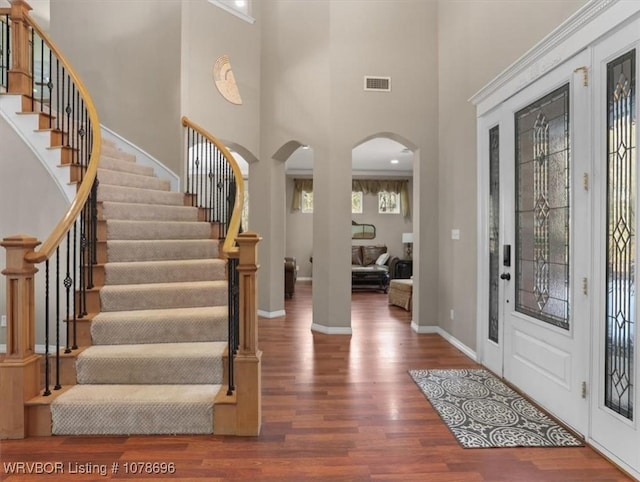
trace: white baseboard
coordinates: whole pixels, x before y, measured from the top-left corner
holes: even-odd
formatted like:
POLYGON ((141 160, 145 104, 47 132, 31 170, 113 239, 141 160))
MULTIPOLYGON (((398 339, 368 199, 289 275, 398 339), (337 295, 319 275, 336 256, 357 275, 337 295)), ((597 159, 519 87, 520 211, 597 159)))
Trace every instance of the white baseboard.
POLYGON ((476 352, 464 344, 459 340, 444 330, 439 326, 437 333, 455 347, 475 362, 478 361, 476 352))
POLYGON ((412 320, 411 323, 411 327, 413 331, 419 334, 431 334, 438 333, 439 327, 435 326, 421 326, 416 323, 416 322, 412 320))
POLYGON ((261 310, 257 310, 257 312, 258 316, 271 319, 272 318, 276 318, 280 317, 285 316, 286 313, 285 310, 280 310, 272 312, 265 311, 261 310))
POLYGON ((313 323, 310 330, 325 334, 334 335, 352 335, 352 331, 351 327, 329 327, 313 323))
POLYGON ((305 283, 309 283, 313 280, 312 279, 311 277, 297 277, 296 281, 297 281, 305 283))
POLYGON ((461 351, 467 356, 475 362, 478 362, 477 356, 476 352, 451 335, 439 326, 419 326, 413 320, 411 323, 412 330, 420 334, 438 334, 456 348, 461 351))

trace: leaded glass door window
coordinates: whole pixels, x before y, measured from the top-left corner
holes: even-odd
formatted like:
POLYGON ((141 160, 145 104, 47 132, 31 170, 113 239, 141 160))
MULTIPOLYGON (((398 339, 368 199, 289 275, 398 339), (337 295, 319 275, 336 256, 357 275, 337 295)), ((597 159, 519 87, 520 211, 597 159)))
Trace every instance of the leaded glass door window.
POLYGON ((565 329, 569 329, 570 305, 569 293, 570 273, 569 267, 570 215, 570 200, 569 83, 529 105, 515 114, 516 221, 516 274, 515 278, 516 310, 539 320, 565 329))

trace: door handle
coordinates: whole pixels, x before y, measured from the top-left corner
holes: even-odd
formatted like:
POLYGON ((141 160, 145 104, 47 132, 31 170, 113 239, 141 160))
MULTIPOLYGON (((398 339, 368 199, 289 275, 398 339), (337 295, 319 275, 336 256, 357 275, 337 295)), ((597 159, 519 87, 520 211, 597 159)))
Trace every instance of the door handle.
POLYGON ((506 272, 501 274, 500 277, 503 280, 507 280, 508 282, 511 278, 511 277, 510 273, 506 272))

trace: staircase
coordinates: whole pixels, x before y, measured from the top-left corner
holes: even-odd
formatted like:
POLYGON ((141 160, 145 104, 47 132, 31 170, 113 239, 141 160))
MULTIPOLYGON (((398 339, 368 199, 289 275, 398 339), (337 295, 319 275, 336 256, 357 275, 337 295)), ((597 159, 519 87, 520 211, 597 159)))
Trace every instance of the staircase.
POLYGON ((67 212, 43 242, 29 235, 5 235, 0 244, 6 250, 7 304, 7 352, 0 365, 0 439, 52 435, 171 434, 259 434, 261 422, 261 354, 257 347, 256 271, 258 235, 239 232, 243 185, 240 170, 227 149, 215 138, 187 118, 183 118, 187 151, 194 146, 205 146, 207 171, 208 193, 216 192, 216 201, 170 191, 170 182, 156 177, 152 168, 136 163, 135 156, 119 150, 115 144, 102 139, 96 107, 77 74, 41 28, 30 18, 25 0, 11 0, 11 8, 0 8, 0 25, 12 40, 10 56, 7 45, 0 44, 0 55, 9 61, 7 75, 0 77, 2 96, 22 106, 2 111, 13 123, 64 189, 71 203, 67 212), (41 381, 43 359, 36 352, 36 332, 44 333, 45 358, 44 390, 41 381), (44 278, 44 293, 36 291, 34 277, 44 278), (48 49, 36 57, 35 44, 48 49), (201 208, 190 206, 196 199, 201 208))
POLYGON ((104 142, 99 170, 98 211, 104 239, 99 239, 98 270, 104 270, 104 286, 89 295, 99 296, 100 313, 90 318, 90 340, 81 336, 81 342, 91 341, 91 345, 78 355, 75 365, 78 384, 55 399, 51 406, 52 434, 140 434, 213 433, 213 402, 223 383, 223 358, 227 345, 227 286, 224 260, 219 259, 219 241, 211 239, 210 223, 198 222, 198 208, 184 206, 184 194, 169 191, 169 182, 155 177, 151 167, 137 165, 133 156, 116 149, 114 144, 104 142))

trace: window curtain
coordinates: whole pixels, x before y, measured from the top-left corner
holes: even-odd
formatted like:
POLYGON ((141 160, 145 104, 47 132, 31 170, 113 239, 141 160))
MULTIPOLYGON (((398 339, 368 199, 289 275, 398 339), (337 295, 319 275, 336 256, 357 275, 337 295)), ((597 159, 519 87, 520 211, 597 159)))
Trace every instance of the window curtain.
POLYGON ((292 210, 302 210, 302 192, 313 192, 313 179, 294 179, 294 188, 292 204, 292 210))
MULTIPOLYGON (((377 194, 382 191, 399 193, 401 198, 401 208, 403 216, 408 219, 410 216, 410 208, 408 186, 408 180, 398 180, 392 179, 388 180, 382 179, 354 179, 352 182, 352 191, 361 191, 365 194, 377 194)), ((294 189, 292 205, 292 210, 301 210, 302 195, 302 191, 313 192, 313 179, 294 179, 294 189)))
POLYGON ((406 219, 409 219, 410 215, 410 209, 408 185, 408 180, 400 180, 392 179, 388 180, 382 179, 373 179, 369 180, 365 179, 354 179, 352 182, 352 191, 361 191, 365 194, 373 194, 377 195, 380 192, 395 192, 400 194, 401 200, 401 212, 406 219))

